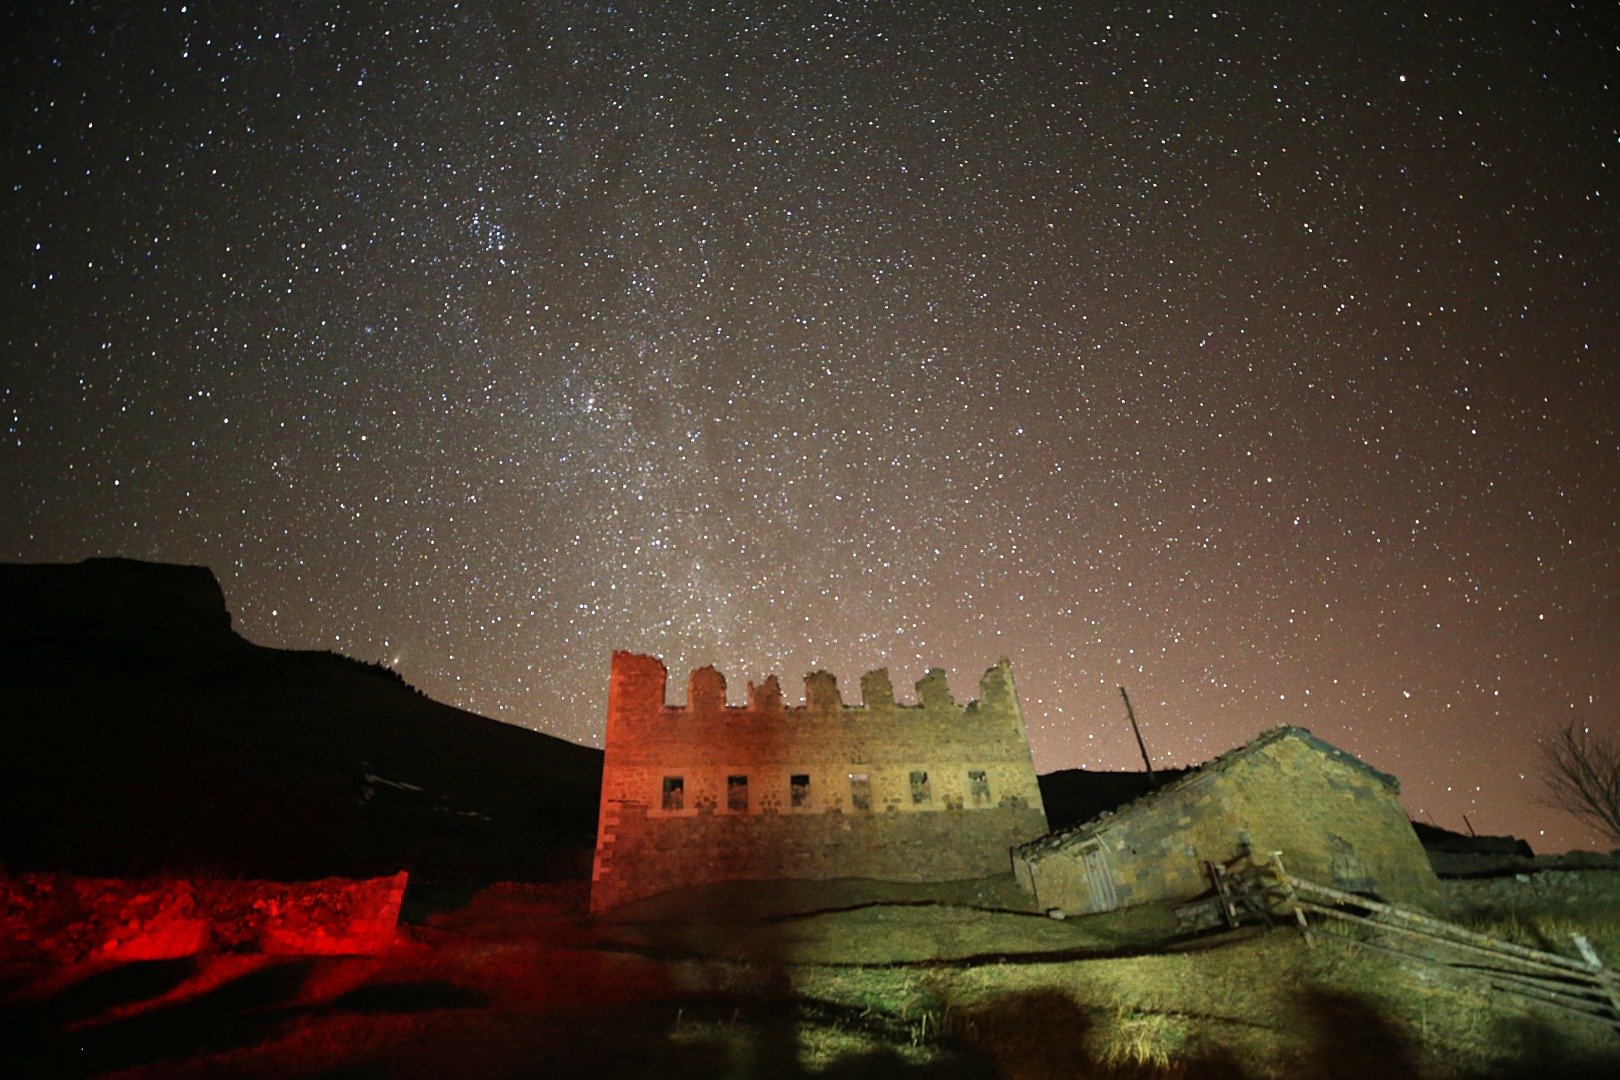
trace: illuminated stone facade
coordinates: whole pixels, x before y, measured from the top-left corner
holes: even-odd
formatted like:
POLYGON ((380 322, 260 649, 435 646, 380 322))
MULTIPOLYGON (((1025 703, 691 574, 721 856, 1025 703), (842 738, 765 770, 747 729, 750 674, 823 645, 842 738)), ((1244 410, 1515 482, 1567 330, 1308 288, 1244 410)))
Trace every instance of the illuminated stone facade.
POLYGON ((820 671, 805 678, 805 705, 787 706, 775 676, 749 688, 746 706, 728 706, 724 677, 711 667, 692 671, 684 708, 665 705, 667 670, 658 658, 621 652, 613 654, 598 838, 590 908, 599 911, 680 886, 722 880, 858 877, 915 882, 961 879, 1008 871, 1011 848, 1048 831, 1010 666, 1005 659, 981 678, 978 701, 957 705, 939 668, 916 683, 917 705, 898 705, 886 669, 863 675, 861 705, 844 705, 834 676, 820 671))
POLYGON ((1398 781, 1297 727, 1280 727, 1110 814, 1023 845, 1013 854, 1017 878, 1041 906, 1081 914, 1161 900, 1189 900, 1210 888, 1204 861, 1226 863, 1248 848, 1261 858, 1279 850, 1290 873, 1322 884, 1420 905, 1432 899, 1437 879, 1398 798, 1398 781))

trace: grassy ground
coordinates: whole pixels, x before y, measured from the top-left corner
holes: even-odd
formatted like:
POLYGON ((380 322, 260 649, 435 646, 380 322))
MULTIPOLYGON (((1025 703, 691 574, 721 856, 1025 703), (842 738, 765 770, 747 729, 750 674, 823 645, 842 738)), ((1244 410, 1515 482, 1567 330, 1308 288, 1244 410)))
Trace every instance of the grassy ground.
MULTIPOLYGON (((1620 1069, 1620 1036, 1601 1026, 1445 981, 1434 970, 1320 937, 1313 948, 1288 929, 1176 942, 1169 913, 1153 907, 1060 922, 1029 911, 1010 881, 993 880, 931 887, 852 882, 714 887, 651 900, 603 921, 584 918, 580 888, 499 886, 479 891, 425 890, 407 901, 407 943, 385 958, 278 961, 247 957, 67 970, 21 969, 0 973, 0 1073, 7 1075, 260 1076, 1051 1077, 1361 1077, 1610 1076, 1620 1069)), ((1620 961, 1620 875, 1611 871, 1450 886, 1454 912, 1496 931, 1569 954, 1568 933, 1584 932, 1607 958, 1620 961)))

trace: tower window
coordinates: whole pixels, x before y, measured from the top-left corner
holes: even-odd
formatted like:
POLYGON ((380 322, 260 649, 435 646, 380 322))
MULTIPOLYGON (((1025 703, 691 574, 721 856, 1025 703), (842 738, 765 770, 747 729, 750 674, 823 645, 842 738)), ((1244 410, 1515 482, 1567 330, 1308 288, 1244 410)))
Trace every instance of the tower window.
POLYGON ((986 772, 982 770, 969 770, 968 775, 970 794, 974 805, 987 805, 990 801, 991 795, 986 772))
POLYGON ((790 778, 790 787, 791 807, 796 808, 807 808, 810 804, 810 774, 793 774, 790 778))
POLYGON ((727 777, 727 807, 729 811, 744 812, 748 811, 748 781, 746 775, 733 775, 727 777))
POLYGON ((864 773, 851 773, 849 776, 851 788, 851 800, 852 808, 856 810, 871 810, 871 789, 869 775, 864 773))
POLYGON ((663 778, 662 799, 662 808, 666 811, 678 811, 684 809, 684 779, 680 776, 667 776, 663 778))
POLYGON ((928 775, 926 771, 917 770, 910 772, 910 786, 911 800, 913 804, 926 804, 932 801, 928 775))

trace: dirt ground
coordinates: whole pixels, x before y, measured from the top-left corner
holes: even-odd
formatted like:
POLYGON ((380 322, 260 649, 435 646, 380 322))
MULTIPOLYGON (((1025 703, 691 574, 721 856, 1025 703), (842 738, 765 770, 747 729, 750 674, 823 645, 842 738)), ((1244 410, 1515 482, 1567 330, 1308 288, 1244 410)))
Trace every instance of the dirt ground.
MULTIPOLYGON (((645 901, 600 920, 585 916, 583 885, 415 888, 407 897, 400 945, 384 956, 292 960, 225 955, 183 961, 0 969, 0 1073, 9 1076, 205 1077, 534 1076, 645 1077, 1077 1076, 1360 1077, 1612 1076, 1620 1069, 1620 1035, 1601 1025, 1449 983, 1428 969, 1321 938, 1311 947, 1293 930, 1241 931, 1192 940, 1176 939, 1172 914, 1157 907, 1059 921, 1030 910, 1009 878, 929 887, 853 881, 713 886, 645 901)), ((1620 872, 1562 872, 1448 885, 1456 915, 1541 948, 1583 931, 1607 958, 1620 962, 1620 872)))

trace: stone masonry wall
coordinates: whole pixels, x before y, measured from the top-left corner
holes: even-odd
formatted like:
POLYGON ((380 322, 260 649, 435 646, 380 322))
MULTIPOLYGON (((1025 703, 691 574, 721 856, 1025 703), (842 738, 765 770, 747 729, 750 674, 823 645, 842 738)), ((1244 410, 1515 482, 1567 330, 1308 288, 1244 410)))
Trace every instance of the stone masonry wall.
MULTIPOLYGON (((1094 838, 1113 883, 1118 907, 1152 900, 1196 895, 1206 884, 1201 858, 1226 858, 1237 852, 1241 827, 1217 776, 1206 775, 1164 794, 1135 812, 1120 813, 1095 830, 1094 838)), ((1094 901, 1083 856, 1088 844, 1078 843, 1031 861, 1020 860, 1019 876, 1044 907, 1057 907, 1073 914, 1108 908, 1094 901)))
POLYGON ((976 702, 956 704, 940 670, 930 671, 917 685, 919 705, 898 705, 886 671, 869 672, 861 681, 862 704, 845 705, 833 675, 818 671, 805 679, 805 706, 786 706, 775 676, 749 688, 747 706, 727 706, 724 677, 709 667, 691 673, 685 708, 664 705, 667 675, 658 659, 618 652, 613 659, 598 847, 593 873, 592 910, 598 911, 679 886, 707 881, 788 877, 816 879, 859 876, 896 880, 950 880, 1006 871, 1011 847, 1045 833, 1046 821, 1010 670, 1005 661, 985 673, 976 702))
POLYGON ((1426 905, 1434 899, 1438 885, 1432 868, 1396 791, 1369 773, 1326 758, 1298 739, 1281 739, 1232 769, 1233 803, 1249 827, 1252 845, 1257 852, 1283 851, 1286 869, 1297 876, 1351 891, 1372 891, 1392 901, 1426 905))
POLYGON ((328 879, 311 882, 273 882, 209 877, 194 881, 179 878, 109 879, 50 873, 0 874, 0 961, 67 963, 172 959, 206 952, 261 953, 276 955, 376 955, 396 945, 398 917, 409 877, 403 871, 391 877, 364 880, 328 879))
POLYGON ((1035 854, 1019 853, 1016 869, 1023 884, 1035 892, 1041 904, 1079 913, 1097 909, 1085 863, 1085 849, 1094 841, 1112 879, 1118 906, 1168 899, 1190 899, 1209 888, 1203 861, 1225 862, 1239 855, 1245 842, 1261 857, 1280 850, 1290 873, 1339 888, 1374 891, 1388 899, 1422 905, 1432 899, 1436 879, 1394 790, 1373 774, 1327 756, 1300 739, 1284 737, 1242 753, 1224 767, 1208 768, 1160 795, 1124 810, 1059 847, 1035 854))

